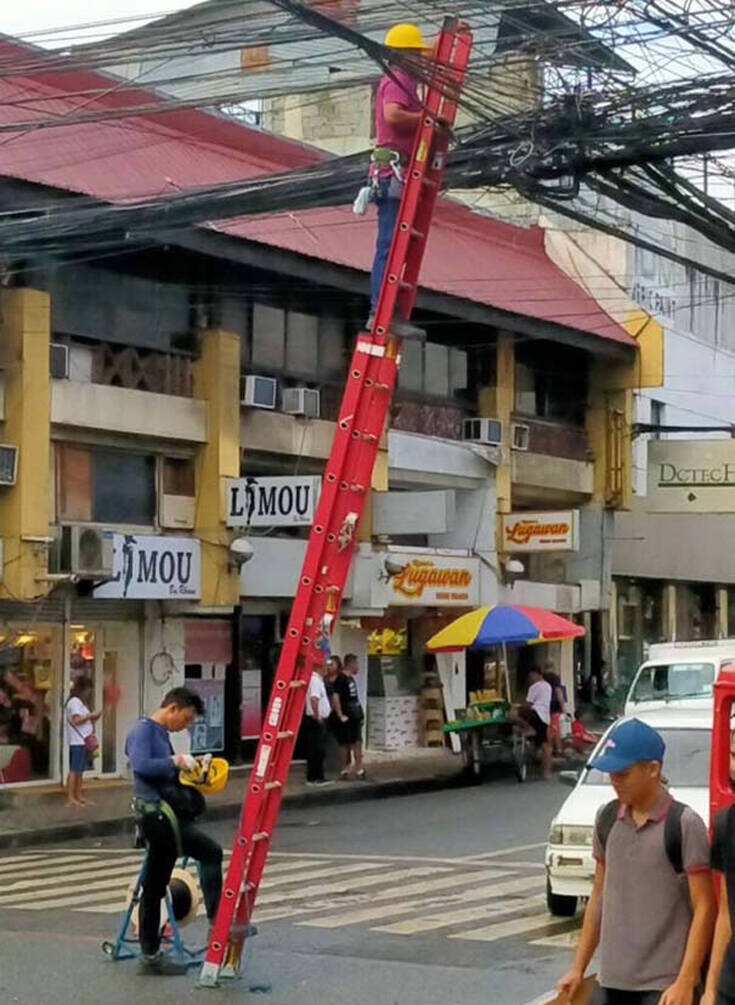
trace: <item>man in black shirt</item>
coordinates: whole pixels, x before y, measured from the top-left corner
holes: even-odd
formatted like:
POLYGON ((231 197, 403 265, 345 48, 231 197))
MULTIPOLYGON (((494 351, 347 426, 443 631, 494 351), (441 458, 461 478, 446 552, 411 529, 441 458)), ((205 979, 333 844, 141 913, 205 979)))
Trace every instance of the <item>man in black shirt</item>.
POLYGON ((361 705, 355 676, 358 671, 357 657, 353 654, 348 654, 345 658, 343 670, 338 674, 333 683, 332 705, 336 718, 336 736, 344 758, 340 774, 340 780, 349 780, 349 767, 351 758, 354 764, 356 777, 360 780, 365 780, 366 775, 362 763, 362 726, 364 719, 364 713, 361 705))

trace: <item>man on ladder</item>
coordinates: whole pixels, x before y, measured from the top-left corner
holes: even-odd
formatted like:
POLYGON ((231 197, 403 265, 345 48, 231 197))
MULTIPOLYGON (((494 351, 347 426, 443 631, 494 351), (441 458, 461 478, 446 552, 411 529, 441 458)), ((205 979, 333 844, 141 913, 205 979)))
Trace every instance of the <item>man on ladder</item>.
MULTIPOLYGON (((403 174, 411 158, 416 132, 423 114, 416 81, 405 70, 391 65, 391 75, 384 75, 378 83, 375 104, 375 125, 376 145, 372 156, 373 196, 378 212, 378 227, 375 252, 371 275, 371 304, 367 330, 371 330, 383 276, 398 215, 403 188, 403 174)), ((431 47, 426 46, 419 27, 410 23, 401 23, 389 28, 383 43, 388 47, 408 54, 425 55, 431 51, 431 47)), ((425 332, 397 314, 390 329, 395 336, 425 340, 425 332)))

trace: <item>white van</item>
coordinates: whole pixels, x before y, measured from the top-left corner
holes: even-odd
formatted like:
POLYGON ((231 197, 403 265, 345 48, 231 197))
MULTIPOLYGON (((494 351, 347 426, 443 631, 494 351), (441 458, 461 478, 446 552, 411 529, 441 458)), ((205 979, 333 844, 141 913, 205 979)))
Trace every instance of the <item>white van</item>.
POLYGON ((713 697, 713 684, 722 666, 730 663, 735 664, 735 638, 689 642, 655 644, 650 646, 647 660, 640 666, 633 680, 626 699, 624 714, 629 715, 668 707, 694 710, 712 707, 713 697))

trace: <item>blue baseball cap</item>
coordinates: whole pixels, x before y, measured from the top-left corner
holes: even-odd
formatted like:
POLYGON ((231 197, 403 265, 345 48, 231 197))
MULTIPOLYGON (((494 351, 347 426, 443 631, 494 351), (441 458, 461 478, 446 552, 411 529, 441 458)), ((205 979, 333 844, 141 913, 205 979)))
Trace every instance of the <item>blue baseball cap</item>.
POLYGON ((637 762, 654 761, 663 762, 665 747, 664 740, 656 730, 638 719, 634 718, 622 722, 613 728, 603 745, 602 753, 590 762, 590 767, 606 773, 621 772, 637 762))

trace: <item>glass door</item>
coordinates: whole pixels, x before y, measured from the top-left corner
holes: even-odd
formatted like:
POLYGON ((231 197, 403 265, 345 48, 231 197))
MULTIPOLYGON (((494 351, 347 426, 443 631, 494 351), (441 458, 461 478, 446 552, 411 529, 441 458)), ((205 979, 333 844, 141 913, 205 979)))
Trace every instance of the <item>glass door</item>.
POLYGON ((69 690, 80 677, 87 677, 92 683, 92 711, 98 711, 102 713, 95 725, 95 733, 99 742, 99 748, 88 774, 94 776, 102 774, 115 774, 117 767, 117 700, 120 694, 118 680, 118 653, 114 650, 106 650, 103 645, 103 629, 100 625, 71 624, 69 638, 69 690))

